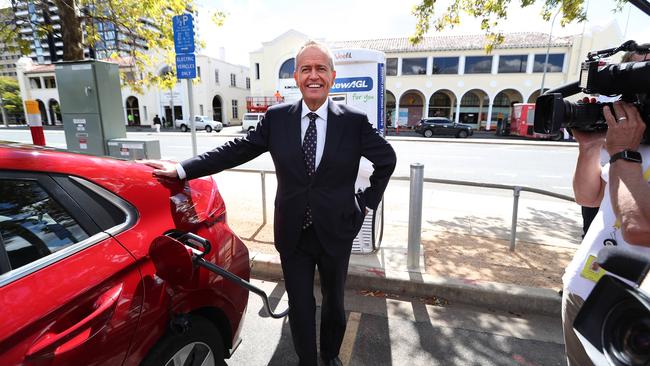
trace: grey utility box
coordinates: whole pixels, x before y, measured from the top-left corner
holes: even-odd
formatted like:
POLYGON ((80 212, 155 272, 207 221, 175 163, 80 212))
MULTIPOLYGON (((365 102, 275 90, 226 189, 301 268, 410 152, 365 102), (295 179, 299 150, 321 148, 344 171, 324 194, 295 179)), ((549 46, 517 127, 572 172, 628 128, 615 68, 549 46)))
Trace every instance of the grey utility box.
POLYGON ((107 141, 116 138, 126 138, 126 131, 120 85, 119 66, 113 63, 91 60, 85 61, 63 62, 55 64, 55 71, 67 146, 67 150, 99 156, 108 154, 107 141))
POLYGON ((109 156, 131 160, 142 159, 160 159, 161 157, 159 140, 150 139, 138 139, 117 138, 108 141, 108 146, 109 156))

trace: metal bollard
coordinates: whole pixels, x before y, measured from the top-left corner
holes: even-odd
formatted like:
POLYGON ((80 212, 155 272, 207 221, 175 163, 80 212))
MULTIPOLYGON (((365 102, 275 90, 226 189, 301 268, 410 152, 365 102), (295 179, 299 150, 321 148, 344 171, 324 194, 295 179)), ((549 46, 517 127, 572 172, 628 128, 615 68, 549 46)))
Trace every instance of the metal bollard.
POLYGON ((266 197, 265 173, 265 171, 261 171, 261 178, 262 198, 262 202, 263 220, 263 224, 264 226, 267 222, 267 218, 266 197))
POLYGON ((513 209, 511 229, 510 246, 510 251, 514 251, 515 249, 516 234, 517 226, 518 204, 521 188, 522 187, 516 186, 513 189, 513 209))
POLYGON ((419 270, 419 263, 421 239, 422 208, 423 188, 423 173, 424 165, 419 163, 413 163, 410 167, 410 188, 409 211, 407 266, 408 270, 419 270))

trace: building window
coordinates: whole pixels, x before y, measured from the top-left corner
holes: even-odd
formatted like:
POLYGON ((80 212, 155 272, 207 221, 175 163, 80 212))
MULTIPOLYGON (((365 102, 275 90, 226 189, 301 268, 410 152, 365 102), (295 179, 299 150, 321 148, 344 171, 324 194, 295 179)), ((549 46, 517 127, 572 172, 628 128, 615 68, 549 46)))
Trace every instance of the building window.
POLYGON ((427 58, 402 58, 402 75, 425 75, 426 73, 427 58))
POLYGON ((232 100, 232 115, 233 119, 237 119, 238 117, 238 101, 236 100, 232 100))
POLYGON ((215 83, 218 84, 219 84, 219 70, 215 70, 215 83))
MULTIPOLYGON (((562 72, 563 68, 564 60, 564 54, 548 54, 548 61, 547 65, 546 72, 562 72)), ((536 54, 534 59, 533 72, 544 72, 544 63, 546 58, 546 54, 536 54)))
POLYGON ((492 66, 492 62, 493 56, 467 56, 465 64, 465 74, 472 74, 491 73, 492 66))
POLYGON ((498 73, 525 73, 527 66, 527 55, 500 55, 499 60, 498 73))
POLYGON ((256 80, 259 80, 260 78, 260 65, 259 63, 255 63, 255 76, 256 80))
POLYGON ((246 77, 246 89, 250 89, 250 78, 248 77, 246 77))
POLYGON ((201 78, 201 67, 199 66, 198 65, 196 69, 197 75, 198 76, 196 77, 201 78))
POLYGON ((389 76, 396 76, 397 74, 398 63, 398 59, 396 58, 387 58, 386 61, 386 75, 389 76))
POLYGON ((204 108, 203 104, 199 104, 199 113, 200 115, 204 115, 204 108))
POLYGON ((230 85, 234 87, 236 87, 236 74, 232 73, 230 75, 230 85))
POLYGON ((279 78, 282 79, 292 79, 295 69, 295 60, 294 58, 290 58, 283 63, 280 68, 279 74, 279 78))
POLYGON ((56 88, 56 84, 55 77, 51 76, 47 77, 44 77, 43 79, 45 88, 52 89, 56 88))
POLYGON ((128 71, 130 72, 125 72, 125 80, 130 82, 134 82, 135 80, 135 76, 134 72, 128 71))
POLYGON ((459 61, 459 57, 434 57, 433 61, 432 74, 458 74, 459 61))
POLYGON ((148 113, 147 106, 143 106, 143 110, 144 120, 147 121, 148 119, 148 113))
POLYGON ((33 77, 29 78, 29 80, 31 89, 41 89, 42 87, 40 78, 36 78, 33 77))

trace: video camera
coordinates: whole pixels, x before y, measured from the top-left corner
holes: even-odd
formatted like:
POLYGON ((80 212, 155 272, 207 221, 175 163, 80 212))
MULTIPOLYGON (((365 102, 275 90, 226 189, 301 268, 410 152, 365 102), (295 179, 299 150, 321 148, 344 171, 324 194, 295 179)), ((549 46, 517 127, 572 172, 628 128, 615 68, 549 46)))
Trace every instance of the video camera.
POLYGON ((576 316, 573 326, 576 333, 590 358, 596 366, 610 365, 621 366, 633 366, 650 365, 650 275, 650 259, 640 257, 625 250, 613 247, 605 247, 599 252, 597 261, 601 267, 617 276, 605 275, 598 282, 576 316), (633 285, 626 283, 621 278, 631 281, 633 285))
MULTIPOLYGON (((642 54, 650 52, 650 47, 639 46, 633 41, 628 41, 617 47, 588 53, 586 61, 582 63, 580 80, 548 91, 536 99, 536 110, 534 122, 534 131, 543 134, 556 134, 562 127, 583 131, 602 131, 608 129, 603 113, 603 107, 612 103, 592 102, 588 99, 576 102, 569 102, 563 98, 582 92, 586 94, 598 94, 608 96, 616 96, 621 95, 621 100, 635 104, 646 124, 650 121, 650 61, 632 62, 616 64, 606 64, 603 59, 622 51, 633 52, 642 54)), ((646 129, 644 140, 649 141, 650 129, 646 129)))

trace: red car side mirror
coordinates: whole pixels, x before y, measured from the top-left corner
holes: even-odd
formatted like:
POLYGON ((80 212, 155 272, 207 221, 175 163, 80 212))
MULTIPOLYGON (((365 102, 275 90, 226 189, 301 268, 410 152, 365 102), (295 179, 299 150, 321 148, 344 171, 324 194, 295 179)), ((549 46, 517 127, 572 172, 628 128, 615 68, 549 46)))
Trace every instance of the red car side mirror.
POLYGON ((149 255, 156 269, 156 275, 173 286, 186 286, 191 284, 194 273, 194 266, 191 249, 187 248, 183 243, 168 236, 160 236, 155 238, 149 250, 149 255))

